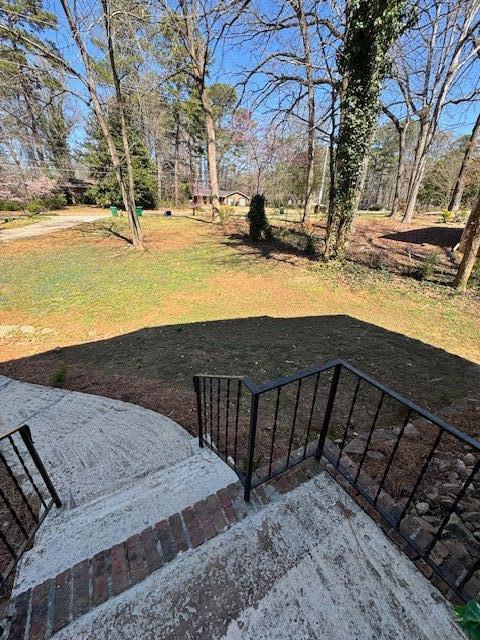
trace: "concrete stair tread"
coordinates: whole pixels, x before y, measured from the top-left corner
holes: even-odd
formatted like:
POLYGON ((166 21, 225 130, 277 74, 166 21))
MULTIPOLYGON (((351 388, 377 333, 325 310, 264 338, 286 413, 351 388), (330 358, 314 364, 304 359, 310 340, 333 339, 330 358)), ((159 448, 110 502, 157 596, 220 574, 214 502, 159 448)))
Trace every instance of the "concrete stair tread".
POLYGON ((270 640, 313 639, 344 640, 350 638, 377 640, 435 640, 439 638, 459 640, 465 637, 454 621, 449 605, 371 520, 331 478, 322 474, 258 511, 251 510, 245 518, 197 548, 175 558, 129 589, 94 608, 53 635, 56 640, 121 640, 157 638, 164 640, 270 640))
POLYGON ((123 541, 147 527, 176 513, 235 481, 237 476, 211 451, 195 447, 195 454, 172 466, 150 473, 143 477, 133 479, 129 485, 72 509, 52 510, 38 531, 33 548, 25 554, 19 565, 14 586, 14 596, 37 585, 103 550, 123 541))

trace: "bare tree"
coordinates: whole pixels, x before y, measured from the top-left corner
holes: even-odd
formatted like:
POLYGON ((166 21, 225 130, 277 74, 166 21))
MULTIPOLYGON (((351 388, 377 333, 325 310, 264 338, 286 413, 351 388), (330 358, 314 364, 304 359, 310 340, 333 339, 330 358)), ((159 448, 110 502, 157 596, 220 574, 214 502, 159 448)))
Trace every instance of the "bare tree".
POLYGON ((453 211, 458 211, 460 207, 464 189, 468 169, 472 155, 476 148, 480 134, 480 113, 477 118, 474 126, 464 154, 459 172, 448 207, 448 210, 453 211))
POLYGON ((466 290, 474 265, 480 251, 480 197, 471 213, 467 223, 461 243, 461 248, 463 252, 463 257, 459 266, 453 285, 458 291, 463 292, 466 290))
POLYGON ((303 123, 307 129, 305 174, 303 205, 303 222, 309 217, 313 202, 313 194, 316 138, 320 129, 318 113, 319 88, 326 88, 326 95, 321 97, 327 106, 323 111, 329 110, 331 90, 338 78, 329 72, 326 56, 334 57, 334 52, 342 37, 342 25, 335 21, 338 16, 325 17, 325 7, 305 0, 287 0, 270 6, 259 3, 252 8, 247 26, 248 38, 254 37, 260 42, 274 40, 274 46, 261 54, 255 66, 246 73, 245 86, 254 76, 261 76, 264 81, 256 94, 255 101, 257 105, 267 102, 276 93, 280 96, 272 120, 272 124, 284 125, 288 119, 296 119, 303 123))
POLYGON ((478 92, 478 88, 469 75, 474 72, 480 45, 472 36, 480 25, 480 0, 420 0, 418 26, 407 34, 395 54, 395 69, 400 91, 409 112, 418 123, 418 135, 408 187, 407 200, 403 221, 409 223, 412 219, 425 170, 429 151, 437 130, 442 113, 447 106, 471 100, 478 92))
POLYGON ((224 43, 227 32, 238 18, 248 1, 234 0, 179 0, 178 5, 173 7, 167 0, 159 0, 167 24, 168 36, 171 42, 173 56, 178 74, 184 74, 190 78, 192 86, 200 101, 203 112, 206 136, 207 155, 213 220, 217 222, 220 218, 218 164, 217 157, 217 135, 213 108, 210 100, 207 81, 209 72, 218 46, 224 43))
MULTIPOLYGON (((87 44, 82 33, 82 26, 90 33, 91 29, 86 27, 76 10, 76 3, 70 5, 70 0, 60 0, 60 4, 65 15, 71 36, 79 54, 84 69, 79 69, 64 58, 58 50, 48 45, 26 32, 22 32, 17 34, 20 39, 30 50, 34 55, 44 59, 81 83, 88 93, 88 100, 74 90, 73 92, 76 97, 84 100, 93 110, 107 145, 116 177, 130 224, 133 245, 137 248, 144 249, 140 227, 136 215, 132 181, 130 180, 128 167, 131 162, 128 146, 124 144, 124 153, 127 164, 127 177, 125 175, 120 156, 117 150, 112 133, 109 126, 105 104, 102 104, 95 69, 95 62, 90 52, 91 48, 87 44)), ((109 47, 113 56, 109 54, 111 74, 116 84, 116 95, 121 97, 120 83, 115 65, 115 46, 112 38, 109 47)), ((104 6, 101 14, 103 21, 112 36, 111 27, 111 13, 109 9, 106 15, 104 6)))

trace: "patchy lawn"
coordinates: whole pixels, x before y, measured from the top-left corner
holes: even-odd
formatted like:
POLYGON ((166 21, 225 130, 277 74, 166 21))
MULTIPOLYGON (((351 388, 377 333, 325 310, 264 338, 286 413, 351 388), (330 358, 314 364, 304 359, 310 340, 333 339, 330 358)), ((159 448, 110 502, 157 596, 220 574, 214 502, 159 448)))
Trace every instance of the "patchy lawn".
POLYGON ((435 411, 474 391, 480 383, 480 326, 479 301, 474 297, 456 297, 449 288, 399 277, 387 271, 351 264, 341 267, 314 262, 288 247, 251 246, 237 231, 228 233, 200 218, 147 215, 141 220, 149 251, 137 253, 121 238, 128 233, 125 219, 111 219, 44 237, 4 244, 0 258, 0 373, 29 381, 50 384, 55 372, 66 366, 66 387, 129 400, 160 411, 193 429, 195 421, 191 376, 197 372, 247 374, 261 382, 337 356, 341 356, 435 411))

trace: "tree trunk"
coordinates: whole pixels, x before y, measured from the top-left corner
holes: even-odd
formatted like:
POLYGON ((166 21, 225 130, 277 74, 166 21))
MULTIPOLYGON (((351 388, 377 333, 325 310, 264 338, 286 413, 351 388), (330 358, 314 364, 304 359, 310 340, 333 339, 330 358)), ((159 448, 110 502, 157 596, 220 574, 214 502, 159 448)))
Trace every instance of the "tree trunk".
POLYGON ((480 249, 480 197, 471 213, 466 228, 467 236, 464 242, 463 253, 463 257, 458 269, 453 285, 458 291, 463 292, 465 291, 476 260, 480 249))
POLYGON ((315 146, 315 94, 311 47, 310 42, 307 23, 304 10, 303 0, 296 0, 292 4, 297 16, 300 31, 302 39, 307 88, 308 133, 307 142, 307 171, 302 221, 305 222, 308 218, 310 213, 314 178, 315 146))
POLYGON ((177 208, 179 201, 179 160, 180 138, 180 130, 179 123, 177 122, 175 131, 174 154, 174 204, 177 208))
POLYGON ((212 110, 205 86, 200 86, 200 95, 205 118, 205 125, 207 136, 207 155, 209 176, 211 196, 212 216, 212 221, 217 223, 220 219, 219 184, 218 182, 217 161, 216 136, 215 124, 212 110))
POLYGON ((409 182, 406 207, 404 215, 402 219, 402 223, 411 223, 415 210, 418 194, 425 171, 427 149, 429 145, 428 138, 428 124, 424 120, 420 126, 420 130, 415 151, 414 159, 409 182))
POLYGON ((92 68, 91 59, 86 48, 75 20, 67 0, 60 0, 65 15, 74 40, 77 46, 85 68, 86 74, 85 82, 91 99, 92 106, 98 123, 106 142, 110 155, 114 171, 121 193, 125 208, 129 214, 129 219, 132 235, 132 241, 135 247, 143 249, 140 227, 133 207, 133 219, 131 216, 131 208, 129 205, 129 197, 119 156, 98 96, 94 73, 92 68))
POLYGON ((120 81, 117 73, 112 30, 113 27, 110 13, 109 0, 102 0, 103 14, 108 46, 110 64, 115 90, 117 104, 118 110, 119 108, 122 143, 127 171, 126 208, 132 232, 132 241, 134 246, 140 249, 144 249, 141 230, 136 212, 134 186, 134 179, 128 135, 125 111, 120 81))
POLYGON ((325 184, 326 172, 329 154, 327 148, 325 148, 325 154, 323 162, 321 179, 319 192, 318 197, 318 202, 319 208, 322 204, 323 199, 325 184))
POLYGON ((476 147, 479 138, 480 130, 480 113, 476 121, 469 140, 462 162, 455 186, 448 207, 448 211, 458 211, 460 207, 464 189, 468 167, 473 153, 476 147))
POLYGON ((393 218, 397 215, 399 208, 400 196, 405 170, 405 153, 406 139, 407 123, 397 125, 398 139, 398 152, 397 171, 395 181, 395 187, 392 205, 389 216, 393 218))
POLYGON ((163 193, 163 189, 162 184, 163 180, 162 161, 162 157, 159 145, 157 141, 155 154, 156 164, 156 169, 157 191, 157 206, 159 207, 162 199, 163 193))

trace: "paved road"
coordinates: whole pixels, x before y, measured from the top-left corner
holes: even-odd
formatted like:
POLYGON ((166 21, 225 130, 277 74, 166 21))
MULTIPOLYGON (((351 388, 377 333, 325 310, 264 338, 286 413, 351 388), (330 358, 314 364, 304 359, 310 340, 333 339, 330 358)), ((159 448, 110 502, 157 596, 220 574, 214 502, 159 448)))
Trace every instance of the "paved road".
POLYGON ((69 215, 64 216, 55 216, 45 219, 40 222, 22 227, 0 231, 0 242, 42 236, 62 230, 78 226, 85 223, 95 222, 106 217, 102 215, 69 215))

